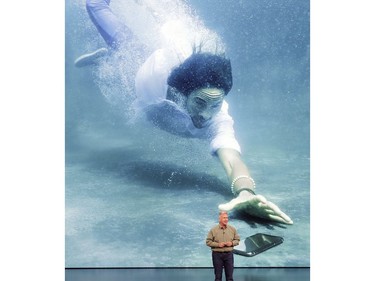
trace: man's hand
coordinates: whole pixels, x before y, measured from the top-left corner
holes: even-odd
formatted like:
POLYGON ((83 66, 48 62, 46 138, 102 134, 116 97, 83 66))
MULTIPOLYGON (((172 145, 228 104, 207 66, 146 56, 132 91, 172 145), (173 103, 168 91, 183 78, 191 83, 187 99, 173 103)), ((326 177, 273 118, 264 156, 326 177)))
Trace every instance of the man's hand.
POLYGON ((227 241, 229 242, 219 242, 219 245, 217 245, 221 248, 225 247, 229 247, 233 245, 231 241, 227 241))
POLYGON ((293 222, 285 213, 280 210, 278 206, 271 202, 267 200, 264 196, 260 195, 254 195, 244 189, 237 197, 233 199, 229 202, 218 206, 220 210, 225 211, 230 211, 236 209, 243 210, 247 213, 252 216, 263 218, 287 224, 293 224, 293 222))

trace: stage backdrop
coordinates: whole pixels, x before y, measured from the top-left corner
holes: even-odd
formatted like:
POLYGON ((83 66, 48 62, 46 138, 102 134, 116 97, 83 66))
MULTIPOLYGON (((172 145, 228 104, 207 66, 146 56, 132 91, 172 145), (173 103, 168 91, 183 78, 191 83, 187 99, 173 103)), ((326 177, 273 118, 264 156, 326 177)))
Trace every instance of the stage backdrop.
MULTIPOLYGON (((218 205, 231 199, 230 184, 217 158, 210 155, 207 143, 201 140, 181 138, 158 129, 145 122, 135 121, 132 105, 134 98, 134 74, 145 57, 136 47, 106 60, 95 66, 76 68, 73 61, 80 55, 106 46, 88 17, 84 0, 66 0, 66 120, 66 168, 66 210, 66 267, 212 267, 210 250, 204 243, 209 228, 218 223, 218 205)), ((293 219, 294 225, 283 225, 246 217, 238 213, 230 213, 230 223, 237 228, 242 239, 259 232, 282 236, 285 243, 254 257, 235 256, 235 265, 239 267, 310 267, 310 166, 309 25, 309 0, 229 0, 181 1, 113 0, 110 6, 119 19, 129 26, 148 49, 153 50, 168 44, 186 44, 190 37, 215 38, 217 46, 224 49, 232 64, 234 85, 227 98, 230 114, 234 117, 236 134, 242 148, 243 159, 250 167, 259 192, 275 203, 293 219)))

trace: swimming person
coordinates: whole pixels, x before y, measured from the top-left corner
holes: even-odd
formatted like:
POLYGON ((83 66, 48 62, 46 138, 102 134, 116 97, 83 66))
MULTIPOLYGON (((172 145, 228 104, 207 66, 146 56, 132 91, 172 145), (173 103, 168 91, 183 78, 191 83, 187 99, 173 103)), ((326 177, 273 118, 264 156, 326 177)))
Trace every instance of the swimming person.
MULTIPOLYGON (((156 126, 171 133, 185 137, 205 139, 210 141, 210 152, 218 158, 222 165, 231 184, 230 189, 234 196, 232 200, 218 206, 221 211, 243 210, 250 215, 287 224, 293 224, 292 220, 273 203, 269 201, 263 196, 255 192, 255 182, 250 173, 249 169, 241 158, 241 148, 235 137, 232 118, 228 112, 228 103, 224 100, 232 87, 232 75, 231 62, 222 54, 211 52, 203 52, 200 48, 192 47, 189 55, 167 48, 158 49, 151 54, 139 69, 135 78, 135 85, 137 98, 134 104, 136 111, 144 113, 145 117, 156 126)), ((92 64, 118 50, 129 40, 134 40, 135 34, 117 18, 109 7, 110 0, 86 0, 86 8, 92 21, 107 44, 109 48, 102 48, 92 53, 81 56, 75 61, 75 65, 79 67, 92 64)))

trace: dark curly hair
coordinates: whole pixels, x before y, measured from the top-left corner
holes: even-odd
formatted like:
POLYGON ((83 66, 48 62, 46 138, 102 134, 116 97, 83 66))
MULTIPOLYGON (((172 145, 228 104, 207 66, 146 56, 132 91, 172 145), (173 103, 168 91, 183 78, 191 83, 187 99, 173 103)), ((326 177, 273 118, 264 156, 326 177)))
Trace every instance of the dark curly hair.
POLYGON ((226 95, 232 89, 232 72, 230 60, 221 55, 217 55, 208 53, 194 53, 189 57, 180 65, 174 69, 172 71, 167 81, 168 85, 175 88, 185 95, 189 95, 193 91, 199 88, 207 87, 208 88, 213 87, 223 89, 226 95))

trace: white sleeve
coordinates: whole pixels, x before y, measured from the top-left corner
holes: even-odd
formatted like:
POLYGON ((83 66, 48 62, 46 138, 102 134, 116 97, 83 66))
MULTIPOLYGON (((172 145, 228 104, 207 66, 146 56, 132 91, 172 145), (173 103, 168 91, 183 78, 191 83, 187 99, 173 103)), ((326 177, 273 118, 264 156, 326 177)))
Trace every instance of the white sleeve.
POLYGON ((210 148, 211 154, 215 154, 218 149, 223 148, 230 148, 235 150, 241 153, 241 149, 239 144, 235 137, 235 134, 233 126, 234 124, 233 118, 229 115, 228 110, 228 104, 225 100, 220 111, 213 119, 210 130, 211 130, 211 136, 210 148))

